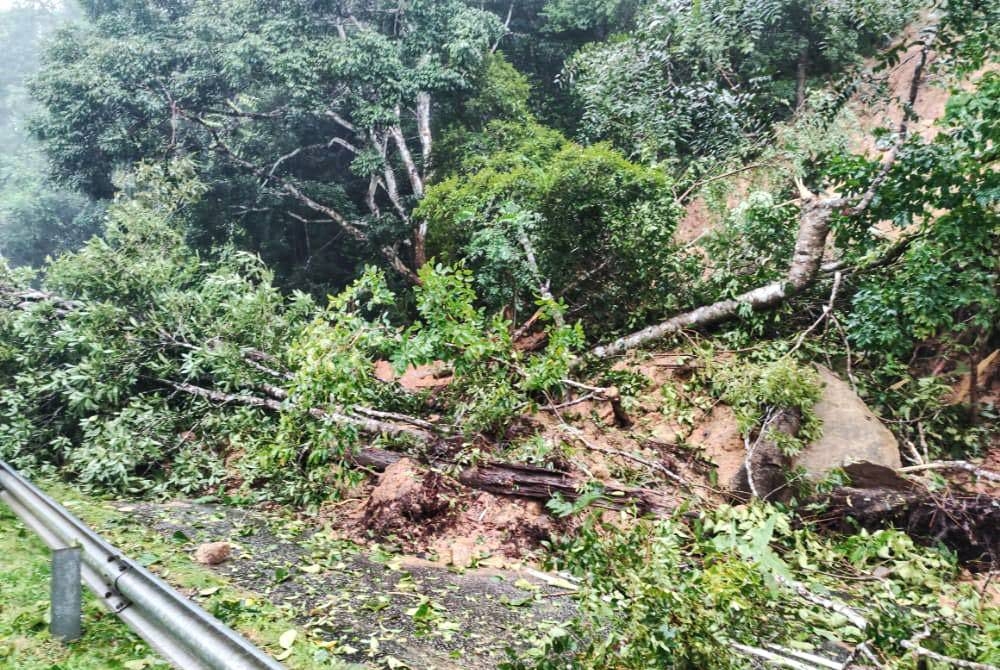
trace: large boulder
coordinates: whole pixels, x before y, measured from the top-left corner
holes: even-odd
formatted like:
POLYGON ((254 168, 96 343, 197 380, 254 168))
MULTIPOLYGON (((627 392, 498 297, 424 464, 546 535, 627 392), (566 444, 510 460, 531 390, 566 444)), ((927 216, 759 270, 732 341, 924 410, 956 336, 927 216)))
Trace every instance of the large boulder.
POLYGON ((864 461, 895 469, 901 467, 899 449, 895 437, 879 420, 858 396, 850 386, 825 367, 817 365, 817 369, 824 386, 822 395, 814 410, 822 422, 822 437, 798 453, 793 462, 794 466, 803 468, 812 479, 821 479, 832 470, 852 463, 864 461))

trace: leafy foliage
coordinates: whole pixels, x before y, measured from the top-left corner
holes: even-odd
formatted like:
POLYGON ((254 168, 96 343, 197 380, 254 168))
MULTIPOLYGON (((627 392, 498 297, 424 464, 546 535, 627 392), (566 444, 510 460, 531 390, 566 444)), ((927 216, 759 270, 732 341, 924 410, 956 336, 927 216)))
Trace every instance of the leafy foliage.
POLYGON ((626 150, 647 159, 677 162, 700 156, 723 157, 741 149, 749 139, 766 135, 770 124, 789 115, 803 99, 807 74, 824 75, 837 71, 900 30, 913 8, 910 2, 801 2, 794 0, 743 1, 737 0, 685 3, 664 0, 646 3, 633 31, 617 39, 583 49, 568 65, 574 87, 584 106, 584 128, 589 137, 609 138, 626 150))
MULTIPOLYGON (((944 121, 945 129, 931 144, 913 140, 879 196, 879 202, 869 215, 843 231, 865 239, 865 227, 881 219, 890 219, 914 238, 903 254, 900 265, 865 279, 856 293, 848 330, 859 347, 889 357, 903 356, 918 342, 948 332, 960 336, 991 329, 1000 315, 1000 298, 995 289, 999 280, 995 251, 1000 243, 1000 221, 996 210, 1000 188, 996 173, 997 145, 1000 135, 1000 76, 985 74, 976 91, 952 96, 944 121)), ((847 177, 851 188, 858 184, 856 172, 849 176, 847 164, 834 174, 847 177)))
POLYGON ((908 667, 902 642, 928 629, 935 652, 995 664, 1000 654, 994 635, 998 624, 996 608, 985 607, 973 587, 950 583, 955 569, 952 556, 917 547, 899 531, 864 532, 843 540, 833 540, 791 526, 787 517, 770 506, 751 506, 702 512, 691 525, 678 520, 629 520, 627 529, 588 517, 576 537, 558 545, 553 567, 566 568, 581 580, 579 616, 569 626, 554 626, 536 640, 536 646, 507 667, 544 669, 567 668, 752 668, 752 663, 734 644, 760 647, 769 642, 787 648, 820 654, 828 640, 867 641, 894 667, 908 667), (825 598, 842 599, 869 622, 864 632, 842 615, 798 596, 788 583, 795 582, 825 598), (866 579, 877 569, 883 577, 866 579))
POLYGON ((613 328, 633 324, 653 314, 673 309, 685 299, 675 290, 688 270, 676 254, 672 236, 680 211, 670 195, 670 180, 659 170, 633 164, 605 144, 583 147, 570 142, 556 132, 534 124, 523 126, 498 122, 490 125, 476 152, 457 174, 432 187, 416 212, 431 223, 430 246, 441 259, 465 258, 475 271, 482 296, 489 298, 491 307, 508 305, 521 312, 538 286, 549 282, 552 291, 591 321, 613 328), (529 249, 536 258, 537 273, 531 266, 526 255, 529 249))
MULTIPOLYGON (((822 390, 817 373, 796 363, 789 358, 784 357, 765 363, 748 363, 713 366, 710 375, 711 383, 724 401, 733 409, 742 434, 749 435, 761 422, 762 418, 779 409, 795 410, 800 418, 800 427, 796 436, 792 437, 777 431, 768 431, 768 437, 778 442, 782 449, 793 453, 820 436, 821 425, 813 410, 822 390)), ((767 430, 766 419, 761 430, 767 430)))
MULTIPOLYGON (((381 273, 371 269, 321 311, 305 294, 281 295, 259 259, 231 249, 220 249, 215 260, 203 261, 185 245, 180 213, 206 193, 190 162, 178 160, 166 167, 143 166, 136 174, 134 196, 118 199, 109 212, 105 234, 45 268, 43 287, 78 303, 68 310, 46 299, 25 310, 3 310, 0 332, 4 384, 0 393, 0 457, 32 472, 59 466, 86 487, 140 493, 166 488, 195 494, 224 484, 223 461, 239 454, 245 480, 268 482, 277 496, 305 500, 330 495, 336 467, 360 441, 356 429, 330 416, 357 406, 420 413, 425 400, 375 376, 377 361, 390 359, 397 369, 439 361, 453 372, 454 380, 436 406, 446 420, 470 435, 483 431, 500 431, 542 391, 558 388, 583 340, 579 325, 550 326, 546 351, 530 356, 514 349, 507 320, 478 308, 470 271, 439 266, 423 268, 414 300, 420 318, 404 326, 395 321, 397 299, 381 273), (205 397, 187 393, 178 384, 190 384, 233 397, 234 407, 211 404, 205 397), (268 388, 281 416, 265 413, 260 403, 247 405, 238 401, 268 388), (265 356, 266 366, 247 355, 265 356)), ((5 269, 2 276, 5 299, 16 299, 30 275, 5 269)), ((545 313, 560 314, 560 306, 546 302, 545 313)))

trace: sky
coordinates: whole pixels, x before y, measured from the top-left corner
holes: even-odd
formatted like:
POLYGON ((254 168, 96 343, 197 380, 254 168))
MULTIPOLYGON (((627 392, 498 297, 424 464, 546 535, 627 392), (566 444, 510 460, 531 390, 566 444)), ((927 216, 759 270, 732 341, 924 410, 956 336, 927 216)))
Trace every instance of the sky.
MULTIPOLYGON (((25 0, 0 0, 0 11, 5 11, 11 9, 19 4, 23 4, 25 0)), ((45 0, 44 4, 51 7, 59 7, 64 5, 63 0, 45 0)))

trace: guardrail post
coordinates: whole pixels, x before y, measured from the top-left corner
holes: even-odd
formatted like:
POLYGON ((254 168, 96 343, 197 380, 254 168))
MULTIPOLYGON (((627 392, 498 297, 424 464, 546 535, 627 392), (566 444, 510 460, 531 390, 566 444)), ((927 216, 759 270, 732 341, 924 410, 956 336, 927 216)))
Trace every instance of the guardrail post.
POLYGON ((53 636, 67 642, 78 639, 81 634, 81 593, 82 589, 81 568, 81 548, 77 546, 53 549, 51 580, 51 614, 50 631, 53 636))

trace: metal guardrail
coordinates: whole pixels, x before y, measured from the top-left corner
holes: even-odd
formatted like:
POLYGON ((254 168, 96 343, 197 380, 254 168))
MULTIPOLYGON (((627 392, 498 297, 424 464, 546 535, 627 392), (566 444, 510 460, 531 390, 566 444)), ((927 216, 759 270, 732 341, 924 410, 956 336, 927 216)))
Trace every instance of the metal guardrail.
MULTIPOLYGON (((179 670, 284 670, 284 666, 261 651, 243 637, 176 592, 165 582, 124 555, 4 462, 0 460, 0 499, 53 550, 79 547, 81 560, 78 564, 83 580, 106 606, 179 670)), ((53 583, 53 597, 57 593, 53 583)))

